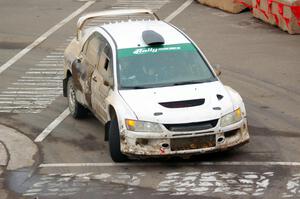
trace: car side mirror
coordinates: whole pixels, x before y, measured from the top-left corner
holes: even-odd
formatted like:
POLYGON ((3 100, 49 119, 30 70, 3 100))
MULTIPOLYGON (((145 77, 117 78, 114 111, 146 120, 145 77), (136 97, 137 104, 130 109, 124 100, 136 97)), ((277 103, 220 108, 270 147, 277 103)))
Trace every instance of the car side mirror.
POLYGON ((217 76, 220 76, 222 72, 221 71, 221 66, 218 64, 214 64, 216 65, 213 65, 214 72, 215 72, 217 76))

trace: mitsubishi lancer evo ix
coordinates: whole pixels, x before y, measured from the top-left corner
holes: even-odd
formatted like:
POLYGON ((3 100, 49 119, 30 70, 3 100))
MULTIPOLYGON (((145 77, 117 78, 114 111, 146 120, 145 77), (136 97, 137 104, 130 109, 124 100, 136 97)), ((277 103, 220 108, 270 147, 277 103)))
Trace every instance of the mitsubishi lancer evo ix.
POLYGON ((128 157, 139 158, 147 156, 187 156, 216 151, 220 151, 241 145, 249 141, 245 106, 239 94, 231 88, 223 85, 217 76, 221 72, 211 67, 204 55, 191 39, 176 27, 161 20, 150 10, 137 9, 133 10, 116 10, 91 13, 81 17, 77 24, 77 35, 65 50, 64 77, 63 83, 64 95, 68 99, 69 109, 73 118, 81 118, 89 109, 105 126, 105 139, 109 144, 110 153, 113 160, 117 162, 125 161, 128 157), (125 15, 127 20, 104 24, 83 29, 84 25, 90 19, 125 15), (128 17, 142 14, 154 19, 140 20, 132 20, 128 17))

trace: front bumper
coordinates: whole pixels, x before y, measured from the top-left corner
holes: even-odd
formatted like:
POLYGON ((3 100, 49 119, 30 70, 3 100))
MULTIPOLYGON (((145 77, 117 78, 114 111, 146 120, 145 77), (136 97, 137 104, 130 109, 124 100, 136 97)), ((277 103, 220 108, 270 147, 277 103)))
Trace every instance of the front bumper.
POLYGON ((225 150, 239 146, 248 142, 250 137, 249 136, 246 117, 240 121, 224 128, 217 127, 203 131, 191 132, 176 132, 176 133, 166 130, 162 133, 134 132, 124 129, 120 132, 121 136, 121 152, 129 156, 177 156, 192 155, 202 153, 206 153, 225 150))

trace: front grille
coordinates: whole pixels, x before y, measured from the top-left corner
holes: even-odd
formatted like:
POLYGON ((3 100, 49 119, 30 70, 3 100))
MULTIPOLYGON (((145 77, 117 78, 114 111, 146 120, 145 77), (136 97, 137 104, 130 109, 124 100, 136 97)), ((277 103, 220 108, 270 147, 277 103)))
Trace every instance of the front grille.
POLYGON ((216 146, 216 142, 215 140, 216 138, 214 133, 213 135, 209 135, 196 137, 182 138, 175 138, 170 140, 170 143, 171 151, 175 151, 188 150, 197 149, 214 147, 216 146))
POLYGON ((197 99, 193 100, 178 101, 168 102, 164 102, 158 103, 161 105, 167 108, 184 108, 198 106, 203 105, 205 101, 205 99, 197 99))
POLYGON ((218 122, 218 119, 216 119, 214 120, 207 121, 201 122, 190 123, 172 124, 164 124, 165 127, 170 131, 177 132, 194 131, 204 130, 212 128, 216 126, 218 122))

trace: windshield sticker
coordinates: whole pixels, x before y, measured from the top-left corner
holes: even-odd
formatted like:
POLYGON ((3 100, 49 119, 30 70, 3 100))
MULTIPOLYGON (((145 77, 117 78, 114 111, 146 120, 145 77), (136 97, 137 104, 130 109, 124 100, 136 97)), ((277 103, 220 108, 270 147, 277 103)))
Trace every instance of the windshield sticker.
POLYGON ((119 58, 132 56, 148 54, 152 54, 168 52, 181 51, 196 51, 196 48, 190 43, 183 43, 185 44, 166 45, 161 45, 157 47, 146 47, 134 48, 130 48, 122 49, 118 50, 118 56, 119 58))

